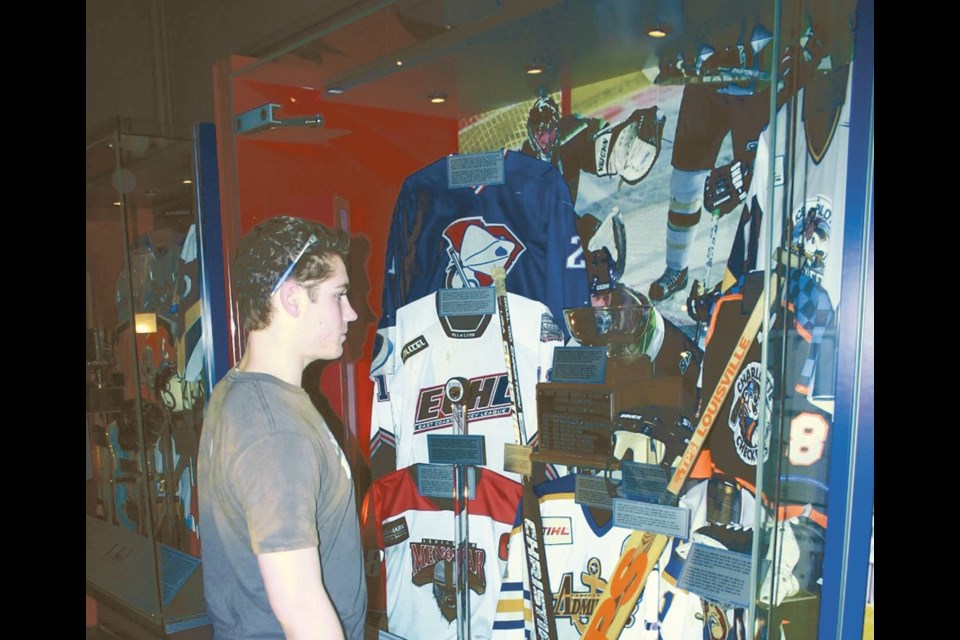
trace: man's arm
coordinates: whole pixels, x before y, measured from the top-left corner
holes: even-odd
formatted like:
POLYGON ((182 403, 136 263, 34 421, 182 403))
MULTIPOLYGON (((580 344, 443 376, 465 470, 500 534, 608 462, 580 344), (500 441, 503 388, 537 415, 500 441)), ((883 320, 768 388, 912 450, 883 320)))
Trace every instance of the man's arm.
POLYGON ((323 583, 321 565, 317 546, 297 550, 258 554, 257 558, 271 608, 278 619, 288 640, 340 640, 344 638, 342 626, 323 583))

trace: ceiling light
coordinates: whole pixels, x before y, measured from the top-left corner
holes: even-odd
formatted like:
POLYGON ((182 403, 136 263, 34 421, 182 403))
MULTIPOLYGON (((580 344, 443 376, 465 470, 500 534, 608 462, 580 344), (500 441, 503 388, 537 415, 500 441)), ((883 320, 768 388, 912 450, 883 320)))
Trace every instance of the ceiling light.
POLYGON ((336 86, 330 87, 326 89, 326 93, 330 95, 340 95, 346 90, 341 87, 336 86))
POLYGON ((434 104, 441 104, 445 102, 447 98, 445 94, 441 93, 437 93, 429 96, 429 101, 434 104))
POLYGON ((525 72, 530 75, 535 75, 543 73, 544 69, 542 65, 534 64, 529 65, 525 68, 525 72))
POLYGON ((670 25, 662 24, 658 23, 657 25, 647 30, 647 34, 651 37, 656 38, 662 38, 667 36, 671 31, 670 25))
POLYGON ((293 96, 292 95, 289 99, 291 103, 295 103, 296 102, 296 98, 293 96))
POLYGON ((397 66, 401 66, 403 65, 403 61, 398 59, 397 61, 396 59, 396 64, 397 66))
POLYGON ((120 201, 115 201, 114 200, 113 205, 117 206, 121 206, 122 202, 120 201))
POLYGON ((192 179, 188 178, 186 178, 182 180, 182 184, 188 185, 193 183, 192 179))

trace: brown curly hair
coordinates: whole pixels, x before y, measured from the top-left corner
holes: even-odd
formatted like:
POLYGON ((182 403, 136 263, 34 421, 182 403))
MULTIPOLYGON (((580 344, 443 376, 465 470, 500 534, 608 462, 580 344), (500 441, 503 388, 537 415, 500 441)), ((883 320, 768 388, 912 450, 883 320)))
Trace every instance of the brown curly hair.
POLYGON ((272 291, 287 268, 296 260, 295 266, 287 278, 307 286, 310 299, 315 300, 315 286, 330 276, 335 264, 332 259, 338 255, 347 266, 349 247, 349 235, 344 231, 296 217, 280 216, 259 222, 240 240, 231 273, 243 327, 247 331, 263 330, 270 324, 272 309, 270 300, 272 291), (297 253, 311 240, 312 235, 318 241, 311 246, 296 261, 297 253))

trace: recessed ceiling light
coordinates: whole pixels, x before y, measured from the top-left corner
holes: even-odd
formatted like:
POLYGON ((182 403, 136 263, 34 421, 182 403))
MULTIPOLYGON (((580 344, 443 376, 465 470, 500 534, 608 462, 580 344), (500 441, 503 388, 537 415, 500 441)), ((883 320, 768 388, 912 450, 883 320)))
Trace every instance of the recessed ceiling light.
POLYGON ((289 99, 291 103, 295 103, 296 102, 296 98, 293 96, 292 95, 289 99))
POLYGON ((540 74, 544 72, 543 66, 537 64, 533 64, 526 67, 525 72, 530 75, 535 75, 540 74))
POLYGON ((120 201, 115 201, 114 200, 113 205, 117 206, 121 206, 122 202, 120 201))
POLYGON ((330 95, 338 95, 343 94, 345 90, 341 87, 333 86, 335 87, 330 87, 326 89, 326 93, 330 95))
POLYGON ((396 60, 396 64, 397 66, 401 66, 403 65, 403 61, 401 60, 396 60))
POLYGON ((182 180, 182 184, 187 184, 185 185, 192 184, 193 180, 189 178, 186 178, 182 180))
POLYGON ((669 25, 663 24, 657 24, 657 25, 648 29, 647 33, 650 37, 657 38, 661 38, 665 37, 670 33, 671 29, 669 25))
POLYGON ((441 104, 445 102, 447 98, 445 94, 441 93, 432 94, 429 98, 430 102, 434 104, 441 104))

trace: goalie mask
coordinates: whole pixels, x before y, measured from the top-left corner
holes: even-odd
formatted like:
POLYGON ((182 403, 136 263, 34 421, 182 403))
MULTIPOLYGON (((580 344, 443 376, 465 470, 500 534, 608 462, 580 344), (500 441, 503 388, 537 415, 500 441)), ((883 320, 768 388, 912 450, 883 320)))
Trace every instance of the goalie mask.
POLYGON ((545 96, 538 99, 530 109, 527 122, 527 132, 529 143, 536 152, 539 159, 550 162, 558 146, 560 133, 560 111, 555 101, 550 96, 545 96))

